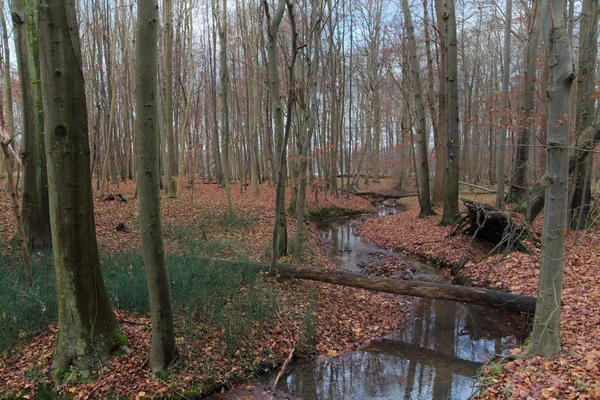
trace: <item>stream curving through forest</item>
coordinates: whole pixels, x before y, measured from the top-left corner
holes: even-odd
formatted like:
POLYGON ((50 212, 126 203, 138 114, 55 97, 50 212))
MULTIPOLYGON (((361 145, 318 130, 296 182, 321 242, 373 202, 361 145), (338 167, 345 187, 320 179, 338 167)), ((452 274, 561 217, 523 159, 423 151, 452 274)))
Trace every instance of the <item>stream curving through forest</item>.
MULTIPOLYGON (((478 381, 476 375, 481 365, 496 354, 507 354, 509 350, 521 344, 524 323, 522 319, 488 307, 440 300, 418 299, 414 310, 403 323, 402 328, 387 335, 354 352, 330 359, 300 360, 293 363, 279 382, 277 389, 288 394, 293 398, 312 399, 467 399, 474 393, 478 381)), ((364 266, 373 255, 381 254, 390 257, 401 257, 405 266, 403 273, 410 273, 415 279, 441 281, 445 279, 437 268, 402 255, 382 249, 360 237, 356 232, 357 218, 339 218, 318 224, 322 241, 327 244, 328 255, 339 262, 343 269, 350 272, 364 273, 364 266)), ((400 211, 392 206, 380 209, 379 218, 400 211)), ((275 381, 272 375, 269 383, 275 381)))

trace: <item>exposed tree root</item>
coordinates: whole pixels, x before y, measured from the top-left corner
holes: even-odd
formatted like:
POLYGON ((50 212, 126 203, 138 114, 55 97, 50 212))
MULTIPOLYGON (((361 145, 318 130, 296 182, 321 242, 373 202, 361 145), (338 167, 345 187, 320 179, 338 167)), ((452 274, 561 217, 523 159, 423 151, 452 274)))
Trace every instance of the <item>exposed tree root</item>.
POLYGON ((531 246, 539 246, 539 240, 521 214, 500 210, 486 204, 464 199, 462 199, 463 203, 467 209, 456 222, 453 226, 450 235, 466 234, 472 236, 473 240, 476 238, 486 240, 496 245, 494 251, 501 248, 507 251, 517 250, 522 252, 531 253, 531 246), (531 243, 530 244, 528 248, 527 242, 531 243))

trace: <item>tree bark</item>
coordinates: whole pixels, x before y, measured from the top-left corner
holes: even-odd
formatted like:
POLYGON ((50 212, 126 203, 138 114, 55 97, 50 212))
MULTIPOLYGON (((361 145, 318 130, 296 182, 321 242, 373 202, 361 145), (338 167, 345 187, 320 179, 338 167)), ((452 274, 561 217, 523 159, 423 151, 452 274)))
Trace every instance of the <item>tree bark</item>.
MULTIPOLYGON (((600 140, 600 112, 591 123, 580 133, 579 144, 573 142, 567 148, 575 149, 568 159, 568 174, 573 176, 579 164, 585 162, 587 158, 593 151, 596 145, 600 140)), ((546 186, 542 185, 531 191, 530 195, 521 202, 518 207, 520 211, 524 209, 527 204, 530 208, 528 222, 533 222, 540 212, 544 209, 546 196, 546 186)), ((547 173, 542 177, 547 180, 547 173)))
POLYGON ((11 165, 11 154, 9 150, 10 142, 10 136, 6 127, 6 122, 3 115, 3 103, 0 108, 0 117, 1 121, 0 125, 2 130, 0 137, 0 147, 2 148, 3 160, 7 174, 7 187, 10 194, 12 207, 15 217, 20 242, 25 274, 27 279, 30 283, 33 281, 32 274, 32 269, 30 261, 28 246, 25 237, 25 233, 22 220, 22 215, 17 197, 16 186, 14 180, 14 174, 11 165))
POLYGON ((446 163, 445 186, 443 216, 441 222, 442 225, 448 225, 454 222, 459 213, 458 201, 459 183, 459 158, 460 146, 459 127, 457 66, 457 40, 455 6, 455 0, 446 0, 444 16, 446 31, 446 46, 445 50, 446 56, 446 138, 447 152, 446 163))
POLYGON ((165 117, 164 121, 165 127, 165 135, 167 150, 165 163, 166 167, 166 193, 168 197, 177 197, 176 175, 177 171, 177 164, 174 135, 173 98, 173 59, 174 55, 173 46, 173 0, 165 0, 163 4, 164 14, 164 43, 165 61, 164 74, 165 96, 165 117))
POLYGON ((406 26, 411 73, 412 77, 417 119, 416 124, 419 159, 420 175, 421 175, 419 199, 420 207, 420 217, 428 216, 433 214, 430 200, 429 171, 426 124, 425 119, 425 107, 423 101, 420 74, 420 63, 417 57, 416 41, 414 34, 414 29, 408 3, 408 0, 402 0, 402 7, 406 26))
POLYGON ((140 202, 140 228, 144 261, 147 279, 152 325, 152 342, 150 356, 150 367, 153 372, 164 370, 174 359, 176 354, 174 330, 174 321, 170 289, 170 281, 165 256, 162 221, 160 207, 159 132, 157 106, 157 71, 158 0, 150 0, 137 8, 138 12, 137 37, 145 39, 136 41, 137 64, 136 69, 136 128, 138 179, 140 202))
MULTIPOLYGON (((267 21, 268 37, 268 77, 275 129, 276 153, 275 161, 277 166, 276 171, 276 197, 275 212, 272 247, 272 261, 273 265, 279 257, 285 256, 287 252, 287 230, 285 212, 285 162, 284 127, 283 114, 280 97, 280 82, 277 65, 278 57, 278 48, 277 39, 279 27, 285 11, 286 5, 286 0, 279 0, 277 8, 272 18, 269 9, 268 2, 264 0, 264 7, 267 21)), ((288 109, 289 114, 291 118, 291 109, 288 109)))
POLYGON ((446 25, 444 17, 444 0, 435 0, 436 17, 437 27, 437 33, 439 45, 438 50, 439 57, 438 74, 438 81, 439 85, 438 90, 438 138, 434 137, 434 141, 436 162, 433 193, 432 199, 433 203, 438 204, 444 202, 445 180, 445 170, 447 150, 446 141, 447 118, 446 93, 446 54, 445 50, 446 46, 446 25))
POLYGON ((502 123, 503 127, 500 134, 498 146, 498 153, 496 168, 496 208, 504 210, 504 186, 505 164, 506 136, 508 136, 510 116, 509 87, 511 56, 511 48, 510 50, 511 38, 512 8, 512 0, 506 0, 506 10, 503 57, 502 100, 502 123))
POLYGON ((220 45, 220 82, 221 116, 221 128, 222 162, 223 182, 226 194, 227 210, 227 216, 232 217, 234 212, 231 197, 230 184, 229 147, 229 139, 230 133, 228 95, 229 78, 227 64, 227 1, 223 0, 222 19, 219 31, 220 45))
POLYGON ((308 58, 307 56, 309 84, 309 105, 306 114, 303 118, 307 126, 306 135, 302 144, 299 171, 300 182, 298 190, 297 209, 297 222, 296 237, 293 258, 295 262, 301 262, 306 197, 308 156, 315 128, 316 117, 318 102, 318 78, 320 58, 320 38, 321 30, 320 17, 317 13, 320 3, 318 0, 317 4, 313 4, 311 34, 309 41, 309 48, 312 53, 308 58))
MULTIPOLYGON (((426 298, 457 301, 466 303, 486 305, 494 307, 517 311, 531 311, 535 309, 536 299, 532 297, 482 288, 409 280, 401 280, 384 278, 344 272, 334 272, 318 267, 284 264, 277 264, 276 269, 277 273, 282 276, 323 282, 382 292, 426 298)), ((270 267, 265 263, 250 263, 264 268, 270 267)))
MULTIPOLYGON (((579 57, 577 77, 576 108, 576 122, 575 129, 576 133, 580 133, 583 127, 587 126, 592 119, 594 114, 596 101, 594 98, 597 54, 599 5, 597 0, 587 0, 583 2, 581 15, 579 57)), ((583 229, 586 225, 590 209, 591 195, 590 175, 593 161, 593 157, 579 163, 575 170, 573 193, 573 200, 569 208, 572 212, 570 224, 573 229, 583 229)))
POLYGON ((46 161, 44 146, 42 100, 41 85, 39 81, 39 55, 37 51, 38 41, 38 26, 37 15, 38 1, 31 3, 27 2, 25 7, 21 0, 13 0, 11 6, 15 43, 18 65, 21 96, 22 123, 21 125, 22 137, 21 158, 24 164, 23 181, 22 214, 23 222, 28 245, 35 249, 50 247, 52 243, 51 239, 46 161))
POLYGON ((525 50, 526 63, 525 72, 525 84, 522 109, 523 119, 522 125, 519 131, 518 142, 510 187, 507 197, 507 201, 512 202, 520 202, 526 194, 529 154, 529 146, 531 142, 531 128, 535 119, 534 115, 535 99, 535 91, 537 64, 537 54, 540 31, 539 15, 541 10, 540 7, 541 0, 534 0, 534 3, 529 13, 529 23, 528 29, 529 35, 525 50))
POLYGON ((103 280, 96 240, 91 185, 87 111, 75 0, 43 0, 40 9, 40 34, 39 38, 41 74, 44 114, 44 131, 50 204, 50 215, 58 307, 58 334, 53 369, 63 369, 72 363, 84 370, 88 370, 96 358, 107 360, 120 328, 110 306, 103 280))
POLYGON ((527 353, 534 354, 548 355, 560 351, 560 314, 563 276, 563 268, 565 260, 565 232, 567 225, 569 154, 567 147, 569 143, 570 125, 569 117, 571 110, 571 90, 574 78, 571 41, 567 31, 566 10, 566 2, 559 0, 542 0, 542 24, 545 42, 549 56, 550 77, 548 91, 549 108, 548 113, 547 170, 546 177, 547 183, 544 225, 542 237, 542 246, 538 296, 532 331, 527 348, 527 353))

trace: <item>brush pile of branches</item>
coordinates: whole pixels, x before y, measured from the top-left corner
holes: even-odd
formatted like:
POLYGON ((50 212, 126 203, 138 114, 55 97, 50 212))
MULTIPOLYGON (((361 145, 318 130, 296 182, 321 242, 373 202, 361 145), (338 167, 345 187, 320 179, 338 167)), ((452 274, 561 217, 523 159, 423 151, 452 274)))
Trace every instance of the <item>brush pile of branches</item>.
POLYGON ((531 246, 539 246, 539 239, 525 219, 522 214, 513 212, 500 210, 486 204, 464 199, 461 199, 466 209, 452 227, 450 235, 466 234, 474 238, 482 239, 490 242, 496 245, 496 249, 501 248, 507 251, 519 251, 529 253, 531 252, 531 246))

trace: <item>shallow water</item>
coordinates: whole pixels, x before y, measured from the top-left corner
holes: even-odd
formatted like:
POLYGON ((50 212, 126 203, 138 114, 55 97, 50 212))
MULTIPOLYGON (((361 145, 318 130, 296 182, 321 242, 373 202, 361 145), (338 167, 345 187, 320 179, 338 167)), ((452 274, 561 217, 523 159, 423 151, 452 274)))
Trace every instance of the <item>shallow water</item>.
MULTIPOLYGON (((440 300, 419 299, 413 314, 403 323, 403 328, 388 335, 355 352, 336 358, 295 362, 278 384, 279 389, 297 398, 312 399, 468 399, 474 392, 477 382, 476 376, 478 368, 496 353, 507 353, 509 349, 522 344, 522 320, 505 314, 493 308, 440 300)), ((437 268, 380 248, 358 236, 352 219, 340 219, 319 225, 322 240, 329 244, 329 256, 339 261, 343 269, 352 272, 362 272, 362 266, 369 254, 380 253, 388 256, 403 257, 421 279, 440 280, 437 268)))

